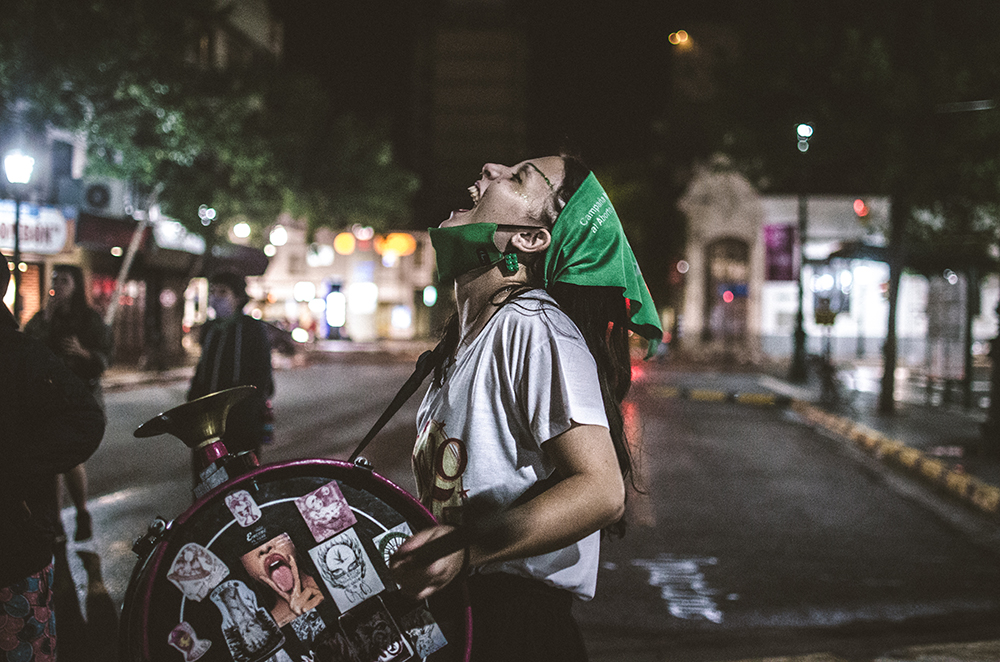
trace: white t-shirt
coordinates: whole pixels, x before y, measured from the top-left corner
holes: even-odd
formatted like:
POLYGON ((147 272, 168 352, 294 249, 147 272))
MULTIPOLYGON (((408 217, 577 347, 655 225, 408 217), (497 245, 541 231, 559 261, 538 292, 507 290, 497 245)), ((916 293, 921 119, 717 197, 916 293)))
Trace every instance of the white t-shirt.
MULTIPOLYGON (((578 329, 544 290, 532 290, 501 307, 471 344, 459 351, 441 387, 431 386, 420 405, 417 418, 418 437, 412 457, 419 497, 441 522, 458 525, 505 510, 537 481, 547 478, 555 469, 541 448, 546 441, 568 430, 572 423, 608 426, 594 361, 578 329)), ((595 594, 600 534, 596 532, 578 542, 553 553, 485 566, 479 572, 503 572, 535 578, 589 600, 595 594)))

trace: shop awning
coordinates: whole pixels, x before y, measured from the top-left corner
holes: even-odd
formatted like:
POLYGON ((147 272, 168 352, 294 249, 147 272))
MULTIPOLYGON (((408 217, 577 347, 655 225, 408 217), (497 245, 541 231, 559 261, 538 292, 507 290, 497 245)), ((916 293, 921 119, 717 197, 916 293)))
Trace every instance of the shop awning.
MULTIPOLYGON (((144 231, 140 245, 139 257, 143 265, 149 268, 178 272, 190 273, 197 260, 204 260, 205 242, 201 236, 187 231, 180 223, 170 220, 159 220, 154 222, 144 231)), ((126 251, 139 224, 135 219, 109 218, 81 212, 77 221, 76 234, 76 244, 86 249, 103 252, 110 251, 116 247, 126 251)), ((224 241, 214 245, 208 270, 231 270, 247 276, 262 275, 268 266, 268 258, 261 250, 224 241)))
MULTIPOLYGON (((132 219, 108 218, 80 212, 76 224, 75 241, 77 245, 92 250, 106 251, 119 246, 123 251, 129 246, 138 223, 132 219)), ((150 232, 148 228, 143 235, 140 249, 147 247, 150 232)))
MULTIPOLYGON (((948 268, 960 271, 971 267, 990 272, 998 271, 998 260, 989 254, 989 243, 961 237, 957 237, 931 246, 925 245, 911 246, 903 253, 903 267, 922 273, 932 273, 948 268)), ((849 242, 831 254, 828 259, 870 260, 888 263, 889 259, 888 247, 870 245, 862 242, 849 242)))

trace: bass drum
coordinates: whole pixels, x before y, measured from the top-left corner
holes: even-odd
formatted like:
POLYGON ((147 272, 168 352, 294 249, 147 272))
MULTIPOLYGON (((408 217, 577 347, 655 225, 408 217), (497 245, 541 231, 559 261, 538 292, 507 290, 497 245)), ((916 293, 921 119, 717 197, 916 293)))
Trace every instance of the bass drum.
POLYGON ((122 609, 123 660, 166 662, 360 661, 468 661, 471 644, 471 613, 465 582, 457 582, 425 601, 406 599, 389 576, 387 561, 391 553, 410 534, 434 524, 433 516, 411 495, 369 469, 339 461, 310 459, 256 468, 213 489, 169 525, 135 569, 122 609))

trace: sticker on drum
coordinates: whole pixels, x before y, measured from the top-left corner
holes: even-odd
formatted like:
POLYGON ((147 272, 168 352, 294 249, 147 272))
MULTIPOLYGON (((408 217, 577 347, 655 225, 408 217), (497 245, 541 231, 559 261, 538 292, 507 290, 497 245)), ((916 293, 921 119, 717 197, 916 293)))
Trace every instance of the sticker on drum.
POLYGON ((322 641, 316 646, 314 659, 319 660, 333 660, 339 662, 359 662, 359 659, 347 637, 343 632, 338 629, 333 631, 322 641))
POLYGON ((238 490, 225 497, 225 503, 239 525, 245 528, 250 526, 257 522, 261 517, 262 513, 258 505, 247 490, 238 490))
POLYGON ((368 598, 383 591, 385 587, 356 534, 351 528, 341 534, 311 549, 309 553, 339 609, 346 612, 368 598))
POLYGON ((283 533, 240 557, 242 564, 248 575, 262 586, 272 590, 277 599, 269 612, 279 627, 286 625, 297 617, 316 608, 324 599, 316 579, 307 573, 301 563, 294 544, 287 533, 283 533))
POLYGON ((417 655, 421 658, 426 658, 435 652, 443 648, 448 643, 440 627, 432 615, 425 607, 421 606, 400 618, 400 625, 415 648, 417 655))
POLYGON ((300 641, 308 646, 312 646, 318 641, 320 636, 326 630, 326 625, 318 612, 314 610, 306 613, 291 622, 292 629, 296 636, 300 641))
POLYGON ((295 500, 298 509, 317 542, 321 542, 352 526, 357 522, 350 506, 344 497, 336 481, 332 481, 314 491, 295 500))
POLYGON ((380 598, 375 597, 340 617, 341 628, 347 635, 362 662, 400 662, 411 659, 413 650, 380 598))
POLYGON ((193 627, 188 622, 181 622, 171 631, 168 637, 168 643, 182 653, 184 657, 184 662, 195 662, 203 656, 211 646, 212 642, 206 639, 200 639, 196 634, 193 627))
POLYGON ((212 591, 211 598, 222 615, 222 630, 226 643, 235 662, 251 662, 268 658, 284 643, 285 637, 267 611, 258 605, 256 596, 242 581, 230 580, 220 585, 212 591))
POLYGON ((389 566, 389 562, 392 555, 400 545, 412 536, 412 532, 408 524, 405 522, 376 537, 372 540, 387 567, 389 566))
POLYGON ((194 542, 184 545, 178 552, 167 575, 168 579, 179 588, 186 598, 199 602, 229 574, 229 569, 220 558, 204 547, 194 542))
POLYGON ((362 660, 352 652, 347 633, 342 631, 340 617, 377 597, 414 652, 421 639, 414 626, 402 627, 403 619, 423 604, 442 635, 428 629, 426 651, 447 640, 448 644, 431 655, 428 662, 460 662, 468 659, 471 629, 465 583, 452 585, 425 601, 415 601, 397 590, 384 559, 398 534, 407 535, 433 524, 432 516, 416 499, 375 473, 332 460, 303 460, 277 466, 261 467, 208 493, 172 522, 163 537, 133 576, 122 612, 122 633, 127 651, 121 662, 265 662, 282 650, 295 662, 306 660, 362 660), (355 524, 319 542, 297 505, 304 496, 315 495, 330 485, 347 505, 355 524), (181 622, 187 623, 200 641, 211 641, 211 646, 197 661, 188 659, 168 639, 181 622), (262 514, 252 526, 243 528, 225 498, 246 491, 262 514), (294 599, 296 579, 300 588, 318 588, 322 601, 294 599), (244 640, 284 641, 271 647, 239 643, 244 640), (291 602, 282 605, 282 590, 292 580, 291 602))

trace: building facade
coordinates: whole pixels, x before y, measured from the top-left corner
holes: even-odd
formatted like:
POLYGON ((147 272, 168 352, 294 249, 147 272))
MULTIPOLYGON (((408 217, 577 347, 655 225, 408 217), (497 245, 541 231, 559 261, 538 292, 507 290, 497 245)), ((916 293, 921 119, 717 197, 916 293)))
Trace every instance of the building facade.
MULTIPOLYGON (((679 347, 695 356, 729 356, 732 360, 749 363, 791 358, 799 301, 799 277, 803 287, 801 301, 807 353, 818 355, 829 353, 833 359, 879 359, 887 330, 889 269, 883 258, 890 203, 885 197, 857 195, 759 195, 745 178, 720 163, 699 170, 679 204, 688 221, 688 242, 681 268, 684 272, 683 301, 679 317, 679 347)), ((1000 289, 996 275, 985 276, 976 287, 967 287, 963 264, 938 274, 924 275, 907 270, 900 281, 897 330, 900 365, 921 366, 943 378, 959 379, 965 343, 970 343, 973 354, 985 356, 989 341, 997 335, 997 300, 1000 289), (971 334, 967 341, 961 322, 968 315, 971 334)))

